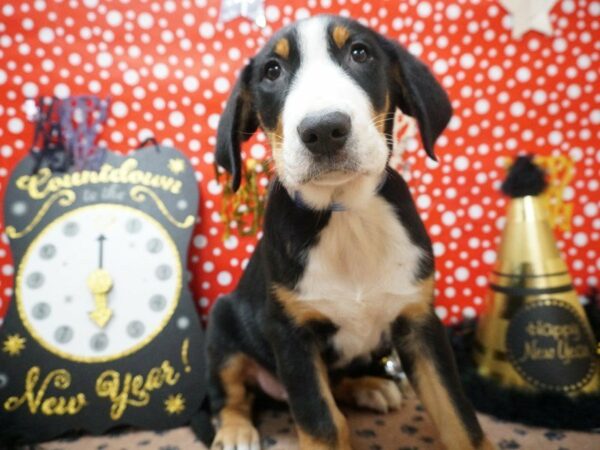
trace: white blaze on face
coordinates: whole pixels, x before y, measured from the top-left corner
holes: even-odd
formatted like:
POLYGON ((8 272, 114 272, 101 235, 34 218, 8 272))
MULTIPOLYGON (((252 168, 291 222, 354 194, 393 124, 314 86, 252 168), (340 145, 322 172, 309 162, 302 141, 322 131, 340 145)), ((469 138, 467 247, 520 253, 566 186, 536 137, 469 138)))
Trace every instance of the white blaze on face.
MULTIPOLYGON (((297 31, 300 53, 300 66, 290 87, 283 110, 283 141, 281 151, 277 152, 276 165, 281 180, 288 189, 304 191, 302 193, 312 197, 331 197, 332 193, 319 192, 332 188, 323 187, 316 189, 313 184, 305 181, 311 172, 318 171, 318 167, 313 160, 313 156, 301 141, 297 128, 301 121, 310 114, 338 111, 348 114, 352 121, 352 130, 345 149, 348 160, 353 162, 362 177, 378 178, 386 165, 388 150, 384 137, 373 124, 373 107, 367 92, 333 60, 328 48, 330 40, 328 33, 329 18, 317 17, 300 23, 297 31)), ((321 203, 317 198, 314 203, 321 203)))

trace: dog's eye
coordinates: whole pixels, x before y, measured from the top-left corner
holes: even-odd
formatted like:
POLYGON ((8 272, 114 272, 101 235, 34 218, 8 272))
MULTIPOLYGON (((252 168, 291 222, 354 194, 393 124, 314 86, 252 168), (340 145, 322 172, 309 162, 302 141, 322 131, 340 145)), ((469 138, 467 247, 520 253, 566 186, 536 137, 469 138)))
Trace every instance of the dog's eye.
POLYGON ((358 63, 362 63, 366 62, 369 56, 369 53, 367 48, 364 44, 358 43, 351 46, 351 56, 354 61, 358 63))
POLYGON ((268 79, 272 81, 274 81, 279 78, 281 74, 281 69, 282 71, 280 64, 276 61, 270 61, 265 65, 264 76, 268 79))

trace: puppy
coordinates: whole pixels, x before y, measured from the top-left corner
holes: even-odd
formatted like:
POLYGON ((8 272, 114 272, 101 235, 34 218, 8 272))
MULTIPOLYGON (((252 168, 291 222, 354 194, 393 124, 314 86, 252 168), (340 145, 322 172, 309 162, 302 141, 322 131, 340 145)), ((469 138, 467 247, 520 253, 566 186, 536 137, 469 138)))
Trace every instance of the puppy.
POLYGON ((474 411, 461 390, 451 349, 442 326, 433 310, 434 266, 431 242, 415 208, 405 181, 389 166, 394 112, 397 107, 417 119, 425 152, 435 160, 433 145, 452 115, 448 97, 426 67, 397 44, 350 19, 321 15, 282 28, 242 71, 218 125, 216 161, 232 175, 233 190, 237 190, 241 180, 240 144, 260 128, 267 134, 272 148, 276 177, 271 184, 264 222, 264 232, 235 291, 217 301, 210 314, 207 337, 210 405, 219 427, 212 447, 230 450, 259 449, 259 436, 251 420, 251 387, 257 384, 274 397, 287 400, 297 427, 301 449, 350 449, 350 435, 346 421, 335 400, 384 411, 400 407, 401 396, 397 386, 388 379, 360 375, 374 358, 396 349, 413 386, 433 420, 446 447, 461 450, 488 447, 474 411))

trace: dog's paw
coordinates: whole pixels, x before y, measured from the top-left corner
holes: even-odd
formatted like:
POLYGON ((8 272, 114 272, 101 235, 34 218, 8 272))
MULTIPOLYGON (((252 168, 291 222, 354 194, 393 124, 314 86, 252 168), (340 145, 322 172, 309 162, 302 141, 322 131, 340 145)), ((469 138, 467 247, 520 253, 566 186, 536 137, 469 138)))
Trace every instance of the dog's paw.
POLYGON ((256 428, 249 424, 245 425, 233 425, 225 426, 219 429, 211 446, 211 450, 260 450, 260 441, 259 434, 256 428))
POLYGON ((375 377, 363 377, 352 379, 348 378, 344 379, 339 387, 335 390, 337 398, 341 401, 352 404, 358 407, 370 409, 382 413, 386 413, 392 410, 399 409, 402 403, 402 394, 400 388, 394 381, 383 378, 375 377))

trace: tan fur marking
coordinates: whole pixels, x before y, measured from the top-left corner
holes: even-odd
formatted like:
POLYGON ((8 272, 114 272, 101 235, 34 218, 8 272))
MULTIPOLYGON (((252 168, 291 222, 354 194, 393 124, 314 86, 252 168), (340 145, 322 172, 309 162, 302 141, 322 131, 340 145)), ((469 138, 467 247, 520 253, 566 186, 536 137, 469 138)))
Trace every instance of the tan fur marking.
POLYGON ((390 111, 390 100, 389 93, 386 93, 385 101, 383 109, 380 111, 374 111, 372 120, 376 128, 382 135, 385 131, 385 126, 390 115, 393 117, 395 111, 390 111))
POLYGON ((321 321, 328 320, 326 316, 320 312, 314 309, 306 302, 299 300, 294 292, 282 286, 276 285, 274 287, 274 292, 277 299, 283 306, 285 310, 293 319, 298 325, 302 325, 310 321, 321 321))
POLYGON ((332 35, 334 41, 338 47, 338 48, 342 48, 345 44, 350 36, 350 32, 349 31, 346 27, 341 25, 338 25, 334 27, 332 35))
POLYGON ((274 48, 274 51, 276 54, 284 59, 288 59, 290 50, 289 42, 287 38, 281 38, 276 44, 274 48))
POLYGON ((247 391, 245 384, 251 364, 248 357, 242 354, 238 354, 231 357, 220 372, 220 377, 226 396, 226 403, 219 416, 222 428, 234 426, 239 426, 252 425, 250 417, 252 398, 247 391))
POLYGON ((432 313, 432 307, 434 288, 434 276, 432 275, 420 283, 420 295, 418 301, 408 304, 401 312, 401 316, 406 317, 414 321, 418 321, 425 318, 432 313))
POLYGON ((325 365, 321 359, 317 356, 316 363, 320 391, 328 407, 337 431, 337 442, 334 444, 316 439, 305 432, 298 425, 297 428, 301 450, 351 450, 350 439, 350 433, 346 419, 337 406, 332 394, 325 365))
POLYGON ((443 385, 439 377, 437 372, 430 361, 424 358, 418 358, 415 363, 415 375, 417 379, 417 385, 424 387, 419 392, 419 397, 435 424, 440 434, 441 440, 445 445, 448 450, 465 450, 474 449, 467 432, 459 419, 458 414, 453 405, 446 389, 443 385))

